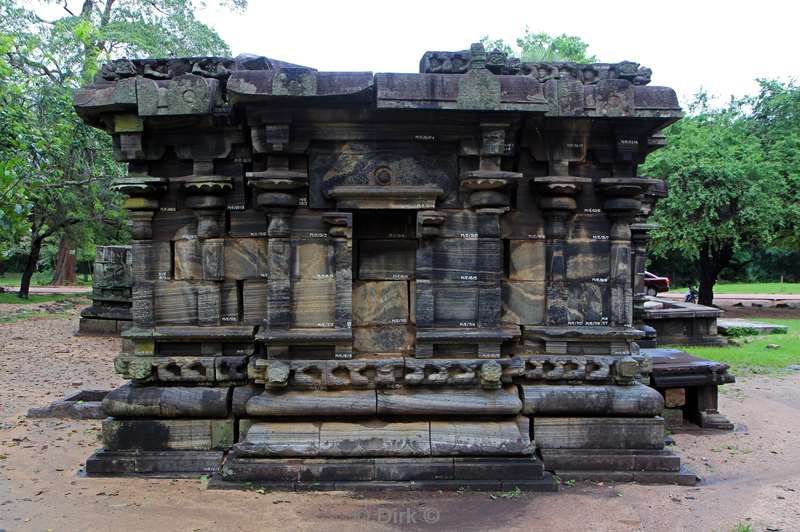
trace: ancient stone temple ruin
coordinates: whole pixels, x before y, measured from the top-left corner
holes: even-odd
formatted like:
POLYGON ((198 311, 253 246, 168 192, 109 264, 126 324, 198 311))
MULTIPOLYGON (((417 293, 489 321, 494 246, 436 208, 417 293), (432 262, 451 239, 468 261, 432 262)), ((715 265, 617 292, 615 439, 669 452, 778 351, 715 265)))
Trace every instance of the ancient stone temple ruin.
POLYGON ((554 489, 552 476, 661 482, 692 481, 665 446, 662 395, 646 385, 651 366, 637 346, 633 295, 646 243, 646 217, 664 184, 637 175, 637 165, 664 141, 658 131, 682 116, 673 90, 649 85, 650 70, 635 64, 522 63, 474 44, 467 52, 425 52, 418 73, 325 72, 263 57, 118 60, 104 66, 92 85, 76 93, 75 106, 84 120, 111 133, 117 158, 128 163, 129 176, 117 182, 133 221, 133 326, 122 334, 131 346, 115 359, 116 370, 131 382, 104 398, 103 448, 86 461, 87 474, 213 474, 217 483, 255 482, 280 487, 348 488, 392 486, 554 489))
POLYGON ((117 335, 131 324, 132 255, 130 246, 112 245, 114 246, 98 246, 96 250, 95 261, 93 266, 92 305, 82 310, 78 334, 117 335))

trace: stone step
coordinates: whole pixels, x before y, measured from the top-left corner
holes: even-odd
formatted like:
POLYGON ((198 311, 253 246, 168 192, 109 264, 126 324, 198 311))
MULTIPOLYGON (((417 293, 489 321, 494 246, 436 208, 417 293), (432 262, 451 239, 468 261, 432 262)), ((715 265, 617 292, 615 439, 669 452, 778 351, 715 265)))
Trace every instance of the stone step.
POLYGON ((661 471, 608 471, 557 470, 553 472, 562 482, 571 480, 580 481, 607 482, 635 482, 643 484, 676 484, 686 486, 693 486, 698 484, 702 479, 682 465, 680 471, 669 472, 661 471))
POLYGON ((220 451, 113 451, 100 450, 91 455, 86 461, 85 468, 87 476, 97 477, 102 476, 140 476, 173 478, 178 477, 196 477, 200 475, 210 475, 218 473, 222 464, 224 453, 220 451))
POLYGON ((648 471, 677 472, 680 468, 680 457, 667 450, 633 450, 611 449, 540 449, 541 456, 548 470, 612 471, 648 471))

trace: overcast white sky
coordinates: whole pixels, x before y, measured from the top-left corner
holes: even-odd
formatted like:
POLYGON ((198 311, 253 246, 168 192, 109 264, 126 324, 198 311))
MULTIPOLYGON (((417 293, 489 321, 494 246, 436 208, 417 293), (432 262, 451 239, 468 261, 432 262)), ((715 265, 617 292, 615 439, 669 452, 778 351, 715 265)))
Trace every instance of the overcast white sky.
MULTIPOLYGON (((513 43, 526 27, 554 35, 565 33, 582 37, 601 61, 634 60, 653 69, 653 84, 671 86, 685 104, 702 86, 723 103, 732 95, 740 96, 757 91, 756 78, 800 78, 800 1, 796 0, 596 0, 506 1, 438 0, 249 0, 249 8, 243 16, 217 7, 215 0, 205 0, 209 7, 199 12, 199 18, 216 29, 231 47, 234 54, 249 52, 325 70, 417 72, 420 56, 427 50, 462 50, 485 34, 513 43)), ((45 7, 56 15, 63 14, 58 2, 45 7)))
POLYGON ((236 15, 210 6, 199 15, 225 38, 235 53, 250 52, 326 70, 354 70, 416 72, 421 55, 427 50, 461 50, 485 34, 512 42, 529 26, 531 30, 578 35, 590 44, 590 51, 604 61, 632 60, 653 68, 653 84, 672 86, 685 103, 702 86, 725 101, 732 94, 739 96, 756 91, 755 77, 800 78, 800 3, 796 0, 723 1, 711 0, 613 1, 553 0, 549 2, 508 0, 483 2, 438 0, 357 1, 251 0, 246 15, 236 15))

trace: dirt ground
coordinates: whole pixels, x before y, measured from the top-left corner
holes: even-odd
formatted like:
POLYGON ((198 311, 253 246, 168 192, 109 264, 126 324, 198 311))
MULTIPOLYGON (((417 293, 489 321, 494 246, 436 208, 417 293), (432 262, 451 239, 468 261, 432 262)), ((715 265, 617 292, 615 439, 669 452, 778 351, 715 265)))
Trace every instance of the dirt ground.
POLYGON ((724 311, 723 318, 748 318, 755 319, 759 318, 774 319, 800 319, 800 309, 796 308, 774 307, 739 307, 727 306, 722 308, 724 311))
POLYGON ((76 389, 109 388, 123 382, 113 373, 112 360, 120 340, 72 336, 78 322, 75 313, 71 319, 32 319, 0 324, 0 530, 106 531, 111 530, 186 531, 235 530, 525 530, 671 530, 730 531, 738 524, 752 524, 752 530, 800 530, 800 373, 742 378, 738 383, 725 386, 720 401, 721 410, 737 425, 733 432, 692 430, 675 433, 676 449, 686 464, 705 479, 696 487, 580 483, 563 487, 559 494, 525 494, 511 499, 485 493, 400 493, 368 496, 345 493, 274 493, 207 491, 199 479, 181 480, 85 478, 80 474, 84 460, 98 445, 99 421, 26 420, 27 408, 44 405, 76 389))

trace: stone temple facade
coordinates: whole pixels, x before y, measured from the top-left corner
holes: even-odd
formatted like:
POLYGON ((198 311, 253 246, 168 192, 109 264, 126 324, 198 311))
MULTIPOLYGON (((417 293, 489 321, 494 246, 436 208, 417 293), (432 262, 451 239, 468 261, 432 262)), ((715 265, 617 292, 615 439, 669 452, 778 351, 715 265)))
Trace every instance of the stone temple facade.
POLYGON ((634 287, 641 285, 649 213, 664 183, 636 175, 646 154, 664 143, 658 131, 682 116, 673 90, 649 85, 650 70, 635 64, 522 63, 474 44, 467 52, 425 52, 418 73, 325 72, 258 56, 113 61, 102 68, 93 84, 75 93, 75 106, 82 119, 111 133, 117 159, 128 163, 129 175, 117 182, 133 221, 133 326, 122 334, 128 346, 115 360, 116 371, 131 381, 104 398, 103 448, 86 461, 87 474, 212 474, 217 483, 255 482, 278 487, 356 488, 390 486, 554 489, 553 477, 671 482, 692 480, 665 446, 661 394, 645 385, 652 366, 636 345, 642 333, 634 327, 634 287))

